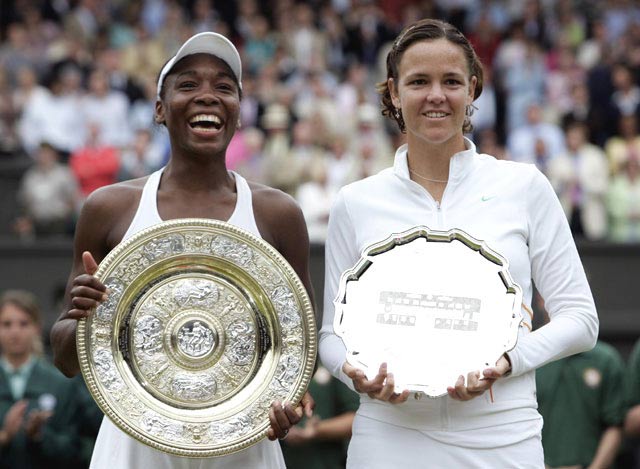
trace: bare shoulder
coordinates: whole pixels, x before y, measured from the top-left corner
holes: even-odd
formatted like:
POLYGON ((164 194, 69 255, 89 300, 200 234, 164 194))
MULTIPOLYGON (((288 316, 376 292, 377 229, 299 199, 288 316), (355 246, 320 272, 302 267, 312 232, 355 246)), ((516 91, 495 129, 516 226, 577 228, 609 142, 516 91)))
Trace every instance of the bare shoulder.
POLYGON ((249 185, 252 193, 254 209, 257 214, 269 217, 278 217, 287 214, 293 215, 301 212, 298 204, 294 198, 288 194, 280 190, 264 185, 250 182, 249 185))
POLYGON ((83 205, 78 223, 76 235, 88 231, 89 235, 93 233, 100 238, 108 247, 112 247, 119 243, 135 214, 140 200, 143 188, 147 177, 118 183, 100 188, 93 192, 87 199, 83 205))
POLYGON ((305 221, 301 210, 295 199, 282 191, 258 183, 249 183, 251 190, 255 219, 263 238, 275 247, 281 252, 285 252, 294 240, 308 239, 305 221))
POLYGON ((120 211, 123 207, 137 199, 139 200, 145 183, 147 178, 141 178, 133 180, 126 181, 102 187, 93 192, 86 200, 84 206, 91 210, 109 210, 120 211))
POLYGON ((312 304, 314 304, 314 295, 309 272, 309 241, 307 229, 303 213, 295 199, 282 191, 259 184, 249 183, 251 190, 255 219, 263 239, 268 242, 280 252, 293 268, 301 280, 310 296, 312 304))

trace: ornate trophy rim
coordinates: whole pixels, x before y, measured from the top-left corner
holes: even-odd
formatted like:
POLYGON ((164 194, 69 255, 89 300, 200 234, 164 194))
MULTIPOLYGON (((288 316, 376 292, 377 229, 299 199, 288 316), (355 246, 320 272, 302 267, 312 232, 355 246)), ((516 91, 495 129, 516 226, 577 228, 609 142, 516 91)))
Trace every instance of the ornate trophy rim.
MULTIPOLYGON (((358 282, 369 268, 376 262, 376 256, 392 251, 396 247, 405 245, 422 238, 429 243, 450 243, 459 242, 485 259, 499 267, 497 273, 505 289, 504 294, 513 295, 513 305, 510 312, 511 318, 508 327, 508 335, 504 344, 504 352, 511 350, 516 346, 518 338, 518 330, 523 320, 521 312, 522 296, 522 289, 511 277, 508 260, 485 242, 474 237, 459 228, 455 228, 445 231, 431 229, 424 225, 418 225, 402 232, 392 234, 380 241, 371 244, 363 249, 360 258, 353 267, 344 271, 340 278, 338 292, 334 300, 335 312, 333 328, 336 334, 341 338, 347 349, 347 361, 355 366, 359 366, 355 361, 355 356, 349 346, 353 344, 353 339, 348 336, 348 331, 344 320, 348 282, 358 282)), ((425 386, 416 385, 400 388, 408 383, 398 383, 396 387, 396 392, 406 388, 417 394, 423 394, 431 398, 437 398, 447 394, 446 389, 439 392, 433 392, 425 386)))
MULTIPOLYGON (((81 371, 91 395, 105 415, 124 432, 146 445, 170 454, 187 457, 209 457, 230 454, 249 447, 266 437, 269 426, 269 402, 261 402, 271 395, 282 402, 299 402, 308 386, 314 369, 317 347, 315 316, 308 294, 297 274, 282 255, 271 245, 247 231, 225 222, 210 219, 189 218, 166 221, 143 230, 119 244, 102 261, 95 276, 105 283, 112 274, 122 271, 130 257, 140 253, 147 243, 172 236, 186 236, 190 233, 228 239, 250 250, 273 275, 269 278, 254 278, 239 261, 214 251, 209 245, 151 260, 125 289, 114 296, 114 304, 104 310, 106 319, 100 319, 104 304, 92 310, 89 318, 78 321, 76 343, 81 371), (258 316, 258 341, 265 334, 268 346, 257 352, 262 358, 253 358, 251 375, 238 385, 238 392, 223 399, 218 409, 215 405, 180 406, 172 399, 161 401, 145 384, 137 381, 137 357, 127 362, 119 345, 122 341, 122 329, 131 329, 126 316, 133 318, 137 307, 135 303, 155 294, 152 288, 148 291, 146 285, 153 282, 160 286, 172 274, 178 279, 210 275, 223 282, 227 274, 235 280, 227 282, 228 288, 245 302, 248 310, 258 316), (111 354, 108 361, 118 383, 124 383, 124 390, 118 388, 118 392, 128 393, 141 403, 142 410, 166 420, 164 424, 174 428, 194 428, 192 441, 168 441, 166 434, 153 434, 143 428, 144 416, 132 417, 139 409, 125 408, 107 388, 105 374, 98 369, 94 354, 109 349, 111 354), (242 412, 247 408, 256 422, 249 430, 240 430, 239 436, 220 443, 215 440, 215 435, 226 434, 223 428, 214 430, 215 424, 244 426, 242 412), (268 289, 273 283, 294 304, 286 309, 268 289), (288 369, 292 356, 297 366, 295 376, 287 375, 283 382, 277 371, 288 369), (191 275, 185 265, 193 266, 199 262, 207 264, 205 268, 191 275), (283 319, 293 313, 294 325, 285 329, 283 319), (208 431, 207 438, 196 441, 201 430, 208 431), (237 286, 247 280, 246 292, 237 286), (103 327, 110 334, 105 339, 103 327), (101 333, 104 344, 97 341, 101 333)), ((220 354, 218 350, 205 353, 204 364, 217 360, 220 354)), ((220 325, 214 317, 211 321, 214 341, 219 339, 215 332, 220 325)), ((176 338, 163 331, 165 343, 176 338)), ((183 324, 173 318, 174 329, 183 324)), ((175 362, 181 364, 177 349, 175 362)), ((196 319, 203 314, 194 312, 196 319)), ((190 357, 183 358, 187 363, 190 357)))

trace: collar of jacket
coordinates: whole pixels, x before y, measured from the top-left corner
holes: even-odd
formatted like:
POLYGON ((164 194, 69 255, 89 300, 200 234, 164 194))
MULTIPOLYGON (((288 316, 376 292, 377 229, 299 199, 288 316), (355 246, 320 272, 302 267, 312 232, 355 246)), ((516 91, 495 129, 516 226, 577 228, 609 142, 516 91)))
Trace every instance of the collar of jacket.
MULTIPOLYGON (((464 140, 466 149, 453 155, 451 159, 449 173, 449 183, 454 184, 461 180, 471 170, 474 163, 474 155, 476 155, 476 146, 472 141, 465 137, 464 140)), ((397 149, 394 160, 394 173, 402 179, 409 180, 411 179, 409 174, 407 158, 407 143, 397 149)))

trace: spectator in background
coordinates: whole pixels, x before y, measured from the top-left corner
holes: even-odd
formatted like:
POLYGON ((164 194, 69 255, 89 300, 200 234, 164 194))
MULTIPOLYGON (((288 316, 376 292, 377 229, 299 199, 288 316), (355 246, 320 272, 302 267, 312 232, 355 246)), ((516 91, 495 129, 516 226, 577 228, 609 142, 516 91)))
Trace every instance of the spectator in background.
POLYGON ((296 192, 296 198, 304 215, 307 226, 310 242, 323 243, 326 239, 329 215, 333 200, 336 193, 329 183, 326 164, 325 160, 321 160, 311 161, 305 165, 308 176, 308 180, 300 185, 296 192))
POLYGON ((470 118, 474 131, 474 135, 478 135, 485 130, 490 129, 495 129, 497 121, 497 98, 495 89, 492 78, 492 70, 488 67, 484 67, 484 74, 483 92, 480 96, 474 103, 475 109, 470 118))
POLYGON ((562 127, 566 129, 568 125, 574 122, 580 122, 585 124, 587 128, 587 133, 591 142, 600 146, 598 139, 602 134, 602 130, 605 124, 600 117, 594 112, 590 102, 589 91, 585 82, 580 81, 572 84, 570 90, 571 95, 570 108, 561 116, 560 123, 562 127))
POLYGON ((572 89, 576 83, 584 83, 585 79, 585 71, 576 63, 575 54, 572 47, 568 44, 566 39, 560 38, 559 42, 556 47, 553 59, 554 63, 546 75, 546 98, 547 108, 552 112, 553 116, 559 118, 572 110, 573 106, 573 100, 572 89))
POLYGON ((596 18, 591 25, 591 37, 581 43, 577 47, 577 62, 586 70, 590 69, 597 65, 600 62, 607 47, 607 31, 605 23, 600 19, 596 18))
POLYGON ((612 71, 612 82, 614 87, 614 91, 610 99, 611 113, 609 117, 611 122, 618 122, 622 116, 640 116, 640 88, 636 83, 633 71, 630 66, 624 63, 618 63, 613 66, 612 71))
POLYGON ((330 144, 330 151, 328 152, 327 167, 327 172, 328 184, 335 193, 343 186, 354 181, 353 177, 356 170, 357 161, 355 155, 349 152, 348 147, 349 140, 347 135, 339 133, 332 137, 330 144))
POLYGON ((0 297, 0 420, 0 468, 49 469, 55 467, 74 469, 82 466, 78 457, 77 436, 78 426, 84 423, 77 421, 77 383, 68 379, 41 357, 42 352, 41 327, 42 319, 35 297, 26 291, 6 291, 0 297))
POLYGON ((531 102, 544 103, 546 71, 543 52, 537 43, 530 41, 524 41, 523 55, 518 57, 504 72, 502 76, 503 86, 506 92, 506 125, 508 131, 516 130, 527 123, 527 111, 531 102))
POLYGON ((522 17, 524 34, 529 40, 538 44, 545 49, 549 49, 552 44, 551 33, 551 29, 549 26, 548 18, 543 8, 541 0, 525 0, 522 17))
POLYGON ((103 70, 106 76, 107 86, 107 90, 117 91, 123 93, 127 96, 128 101, 132 103, 139 99, 144 97, 144 90, 142 84, 132 78, 122 70, 122 66, 121 59, 122 55, 120 49, 111 48, 107 48, 97 52, 97 56, 96 61, 98 69, 103 70))
POLYGON ((266 132, 265 144, 263 153, 264 159, 263 167, 265 180, 267 184, 290 194, 294 194, 300 180, 301 170, 296 161, 291 158, 291 144, 289 132, 290 120, 290 114, 287 107, 279 103, 273 103, 268 106, 262 118, 262 125, 266 132))
POLYGON ((12 154, 20 148, 20 144, 18 136, 16 132, 16 127, 15 123, 17 119, 18 113, 13 97, 13 88, 10 84, 5 70, 0 69, 0 157, 4 154, 12 154))
MULTIPOLYGON (((388 136, 383 130, 383 124, 381 111, 377 106, 369 103, 363 103, 358 106, 356 118, 357 118, 357 126, 353 134, 350 139, 351 143, 349 151, 353 155, 364 164, 366 163, 366 169, 362 167, 358 170, 363 169, 365 174, 369 175, 374 174, 391 165, 392 161, 391 156, 393 153, 390 141, 388 136)), ((364 176, 357 176, 358 179, 364 176)))
POLYGON ((14 22, 9 25, 6 30, 6 42, 0 44, 0 66, 8 76, 9 81, 13 83, 19 70, 24 67, 35 67, 42 62, 39 53, 35 49, 30 42, 30 38, 24 24, 18 22, 14 22))
POLYGON ((640 160, 636 159, 629 159, 623 164, 621 169, 614 177, 610 185, 606 198, 607 208, 610 218, 610 227, 609 236, 612 241, 626 243, 635 243, 640 242, 640 160))
MULTIPOLYGON (((242 131, 242 137, 245 156, 242 161, 237 162, 236 171, 247 179, 264 184, 265 177, 263 167, 263 155, 265 138, 262 131, 254 127, 251 127, 242 131)), ((231 149, 231 142, 228 148, 231 149)))
POLYGON ((54 79, 49 93, 32 95, 26 102, 21 119, 18 125, 18 130, 24 149, 30 154, 34 154, 41 142, 45 141, 54 147, 61 153, 62 159, 66 162, 70 154, 81 146, 85 140, 87 134, 85 121, 81 112, 81 102, 82 95, 81 82, 82 78, 81 71, 74 65, 67 65, 62 68, 54 79))
POLYGON ((336 86, 334 95, 335 104, 340 117, 340 130, 344 133, 353 131, 356 128, 358 108, 361 103, 366 102, 375 102, 375 94, 372 95, 374 88, 367 83, 367 68, 359 63, 355 62, 350 64, 346 72, 344 80, 336 86))
POLYGON ((13 106, 17 113, 21 114, 27 104, 32 100, 41 100, 46 98, 49 92, 45 87, 41 86, 36 75, 35 69, 29 66, 24 66, 18 70, 16 80, 16 86, 13 90, 12 96, 13 106))
POLYGON ((538 409, 544 420, 542 439, 546 467, 574 467, 607 468, 612 466, 622 441, 622 424, 624 420, 624 363, 618 352, 611 346, 599 340, 592 350, 568 357, 548 364, 538 369, 536 375, 538 409))
POLYGON ((311 5, 303 2, 292 5, 293 11, 286 12, 294 17, 291 30, 285 39, 287 45, 298 69, 303 72, 311 70, 318 64, 318 60, 324 57, 326 45, 324 34, 315 26, 315 13, 311 5))
POLYGON ((607 140, 604 147, 607 157, 611 174, 614 176, 618 174, 621 168, 630 160, 640 160, 640 137, 637 126, 638 120, 635 115, 629 115, 627 116, 621 116, 618 122, 618 134, 607 140))
POLYGON ((248 19, 249 33, 244 49, 245 53, 245 59, 249 73, 256 73, 274 58, 277 47, 277 37, 270 29, 267 18, 262 15, 255 15, 248 19))
POLYGON ((130 76, 138 81, 143 81, 145 76, 153 75, 161 68, 164 62, 166 53, 160 40, 151 36, 142 24, 137 24, 135 30, 136 40, 122 49, 122 54, 121 58, 122 70, 130 76))
POLYGON ((86 122, 91 122, 100 128, 98 139, 99 145, 123 148, 130 143, 132 136, 128 123, 129 111, 129 102, 126 95, 122 91, 111 90, 109 86, 109 77, 105 70, 95 69, 90 73, 88 81, 88 91, 81 101, 81 112, 86 122))
POLYGON ((496 131, 491 128, 487 128, 477 133, 477 138, 476 136, 478 151, 479 153, 491 155, 500 160, 509 160, 510 158, 504 146, 499 141, 496 131))
POLYGON ((543 172, 545 172, 549 163, 552 158, 565 152, 565 147, 564 136, 561 129, 557 125, 543 121, 543 108, 537 101, 529 104, 526 114, 527 118, 527 123, 514 131, 510 134, 507 143, 509 153, 516 161, 535 164, 543 172))
POLYGON ((166 130, 163 126, 159 126, 154 122, 153 118, 155 110, 156 92, 155 77, 149 75, 140 86, 143 91, 143 96, 135 100, 130 106, 128 120, 131 130, 134 134, 140 131, 149 131, 150 133, 153 147, 161 149, 163 154, 162 160, 165 161, 169 146, 169 138, 166 130))
POLYGON ((27 170, 21 181, 18 196, 18 202, 22 209, 22 216, 16 220, 14 228, 21 237, 69 234, 73 233, 75 215, 79 202, 78 186, 75 177, 67 166, 59 162, 59 156, 56 150, 47 143, 42 143, 36 153, 35 158, 35 164, 27 170))
POLYGON ((303 183, 313 179, 312 175, 317 167, 326 167, 327 153, 321 144, 326 138, 326 131, 322 128, 323 121, 320 119, 313 120, 308 118, 299 120, 293 125, 292 138, 292 142, 290 152, 291 163, 298 167, 300 171, 299 176, 299 183, 303 183))
POLYGON ((551 160, 548 169, 548 176, 559 198, 569 222, 574 237, 585 237, 591 240, 603 239, 607 232, 607 216, 605 204, 605 197, 608 187, 608 170, 606 156, 601 149, 587 142, 587 129, 583 123, 576 122, 568 125, 565 135, 567 147, 566 152, 562 153, 551 160))
MULTIPOLYGON (((490 65, 494 63, 494 59, 500 42, 500 36, 499 32, 494 26, 491 20, 489 10, 483 10, 478 16, 474 26, 468 37, 476 53, 483 64, 490 65)), ((486 69, 491 67, 485 67, 485 73, 486 69)))
POLYGON ((306 419, 291 429, 286 439, 281 442, 283 453, 288 469, 340 469, 345 467, 346 450, 351 434, 352 423, 358 406, 358 394, 350 390, 340 381, 332 377, 329 371, 321 365, 316 372, 309 386, 309 390, 315 398, 316 405, 312 419, 306 419))
POLYGON ((120 156, 118 151, 115 147, 101 144, 100 132, 101 132, 100 126, 94 123, 88 124, 89 134, 85 145, 70 156, 69 164, 80 188, 81 195, 85 198, 95 190, 99 188, 116 182, 118 172, 120 168, 120 156))
POLYGON ((151 132, 147 129, 140 129, 136 131, 134 139, 131 146, 125 149, 122 153, 119 172, 117 177, 118 181, 122 181, 146 176, 150 174, 161 167, 163 160, 162 150, 153 144, 151 137, 151 132))
POLYGON ((336 1, 331 5, 325 4, 320 13, 320 29, 324 32, 326 45, 325 54, 327 68, 332 71, 338 73, 344 71, 348 62, 346 53, 347 39, 346 31, 340 13, 335 9, 336 1))

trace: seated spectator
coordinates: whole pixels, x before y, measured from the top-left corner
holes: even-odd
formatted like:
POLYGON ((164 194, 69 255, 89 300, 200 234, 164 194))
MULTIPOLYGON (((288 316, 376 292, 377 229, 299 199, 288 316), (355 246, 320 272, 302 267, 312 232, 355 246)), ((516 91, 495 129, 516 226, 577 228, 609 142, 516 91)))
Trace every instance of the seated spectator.
POLYGON ((567 151, 557 156, 549 163, 548 176, 560 200, 569 221, 572 232, 576 237, 585 237, 591 240, 600 239, 606 235, 607 229, 607 217, 605 203, 605 195, 608 188, 608 171, 606 157, 603 150, 587 142, 587 130, 585 124, 578 122, 574 122, 567 127, 566 134, 567 151))
POLYGON ((610 227, 609 236, 612 241, 629 243, 636 242, 640 242, 640 160, 634 159, 629 159, 623 167, 622 171, 613 178, 606 196, 607 211, 610 217, 610 227))
POLYGON ((346 451, 351 434, 352 424, 359 401, 358 394, 352 391, 339 380, 333 378, 328 370, 321 366, 316 372, 310 385, 309 389, 315 398, 316 404, 313 417, 303 421, 291 429, 286 439, 281 441, 284 458, 289 469, 337 469, 345 467, 346 451))
POLYGON ((618 135, 612 137, 606 141, 604 149, 608 159, 611 174, 616 175, 624 164, 631 159, 640 160, 640 137, 637 126, 637 117, 633 115, 620 117, 618 125, 619 130, 618 135))
POLYGON ((66 468, 71 469, 81 467, 78 457, 77 426, 82 423, 75 420, 77 416, 77 397, 76 382, 67 379, 56 369, 42 358, 41 325, 42 321, 37 303, 33 295, 23 291, 6 291, 0 298, 0 423, 0 467, 6 468, 35 469, 66 468))
POLYGON ((118 151, 115 147, 100 144, 100 127, 93 122, 88 125, 89 131, 89 135, 85 146, 74 152, 71 156, 69 163, 79 185, 82 196, 86 198, 90 194, 95 190, 101 187, 115 183, 120 166, 120 157, 118 151))
POLYGON ((622 441, 622 425, 624 417, 624 363, 616 350, 608 344, 598 341, 594 349, 550 363, 538 369, 536 375, 538 410, 543 417, 542 443, 547 467, 581 467, 604 468, 612 466, 622 441))
POLYGON ((21 181, 18 196, 18 202, 22 209, 22 214, 16 221, 14 228, 21 237, 72 234, 73 230, 76 211, 79 201, 78 187, 74 176, 67 166, 59 162, 59 156, 56 150, 47 143, 42 143, 36 153, 34 165, 27 170, 21 181))

